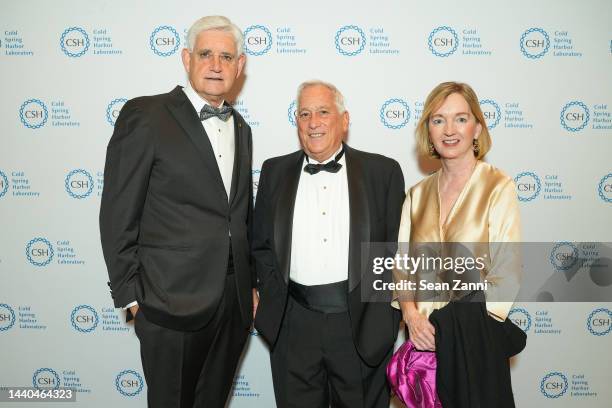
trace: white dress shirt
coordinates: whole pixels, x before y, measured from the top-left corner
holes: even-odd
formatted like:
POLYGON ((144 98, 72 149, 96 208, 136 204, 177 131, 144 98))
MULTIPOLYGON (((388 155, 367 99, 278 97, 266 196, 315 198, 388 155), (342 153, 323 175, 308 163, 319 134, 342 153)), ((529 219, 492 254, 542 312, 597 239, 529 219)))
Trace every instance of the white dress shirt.
MULTIPOLYGON (((303 171, 301 172, 296 197, 293 218, 290 273, 290 279, 300 284, 307 285, 327 284, 342 281, 348 279, 348 264, 350 221, 350 213, 348 193, 348 184, 345 160, 344 156, 338 161, 343 166, 336 174, 324 171, 311 175, 303 171)), ((333 160, 340 150, 329 159, 322 163, 333 160)), ((308 164, 304 158, 302 167, 308 164)), ((309 159, 311 163, 317 163, 313 159, 309 159)))
MULTIPOLYGON (((227 195, 229 200, 230 195, 232 178, 234 163, 235 141, 234 134, 234 119, 232 114, 226 122, 216 117, 212 117, 203 121, 202 124, 211 143, 227 195)), ((188 80, 183 90, 186 95, 198 113, 198 115, 204 105, 209 103, 200 97, 191 86, 188 80)))

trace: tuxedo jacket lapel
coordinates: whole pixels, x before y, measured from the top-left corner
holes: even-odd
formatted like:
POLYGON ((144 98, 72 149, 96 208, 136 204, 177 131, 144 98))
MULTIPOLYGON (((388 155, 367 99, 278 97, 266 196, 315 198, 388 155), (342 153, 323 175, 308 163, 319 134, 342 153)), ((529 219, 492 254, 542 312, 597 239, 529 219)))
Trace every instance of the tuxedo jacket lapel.
POLYGON ((345 151, 349 197, 350 219, 349 250, 348 275, 349 285, 349 292, 355 289, 361 280, 361 259, 367 259, 370 237, 370 222, 368 200, 363 180, 364 178, 364 171, 361 160, 353 149, 346 145, 344 145, 345 151), (362 247, 362 243, 367 244, 362 247))
POLYGON ((276 206, 274 225, 275 250, 278 257, 279 267, 286 284, 289 280, 289 274, 291 254, 293 219, 294 210, 298 184, 302 169, 303 157, 303 151, 298 151, 292 159, 286 176, 279 191, 279 195, 276 206))
MULTIPOLYGON (((216 185, 221 193, 227 198, 227 194, 223 182, 214 154, 209 138, 204 129, 195 110, 180 87, 178 85, 172 92, 172 102, 167 105, 171 113, 201 154, 205 165, 217 181, 216 185)), ((236 172, 236 166, 239 156, 235 155, 234 172, 236 172)), ((236 141, 236 152, 239 143, 236 141)), ((235 189, 234 185, 232 180, 232 189, 235 189)), ((239 133, 235 131, 236 136, 239 133)))

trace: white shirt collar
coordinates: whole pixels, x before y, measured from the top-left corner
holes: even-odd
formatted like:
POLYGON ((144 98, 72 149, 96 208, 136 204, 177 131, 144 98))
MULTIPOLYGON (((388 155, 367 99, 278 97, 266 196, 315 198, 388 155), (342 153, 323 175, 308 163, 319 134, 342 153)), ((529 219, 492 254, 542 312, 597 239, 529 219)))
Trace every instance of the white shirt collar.
MULTIPOLYGON (((201 97, 192 87, 189 81, 187 81, 183 91, 194 107, 199 114, 204 105, 210 105, 210 103, 201 97)), ((223 100, 221 106, 224 102, 223 100)))

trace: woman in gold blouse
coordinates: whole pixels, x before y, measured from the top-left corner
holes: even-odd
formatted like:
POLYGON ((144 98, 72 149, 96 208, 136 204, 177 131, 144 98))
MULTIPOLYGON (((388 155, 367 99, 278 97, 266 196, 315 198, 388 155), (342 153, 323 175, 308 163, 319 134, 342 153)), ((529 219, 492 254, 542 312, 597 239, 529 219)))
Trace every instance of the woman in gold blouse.
MULTIPOLYGON (((437 86, 427 97, 422 115, 416 129, 417 149, 419 153, 441 159, 441 168, 408 190, 403 208, 399 236, 399 244, 410 242, 411 249, 419 243, 461 243, 462 248, 469 247, 474 257, 485 259, 485 266, 480 272, 480 281, 489 281, 489 289, 485 292, 486 306, 483 320, 496 319, 491 322, 486 321, 482 327, 501 324, 507 317, 518 288, 520 276, 520 260, 514 248, 508 248, 496 243, 520 242, 520 224, 518 203, 513 180, 492 165, 481 160, 491 147, 491 140, 477 96, 468 84, 446 82, 437 86)), ((400 297, 400 305, 404 321, 408 328, 410 339, 418 350, 436 351, 436 330, 429 318, 433 312, 447 305, 449 298, 441 300, 423 300, 417 291, 416 296, 400 297)), ((438 371, 440 368, 440 355, 438 355, 438 371)), ((482 372, 483 376, 493 374, 482 372)))

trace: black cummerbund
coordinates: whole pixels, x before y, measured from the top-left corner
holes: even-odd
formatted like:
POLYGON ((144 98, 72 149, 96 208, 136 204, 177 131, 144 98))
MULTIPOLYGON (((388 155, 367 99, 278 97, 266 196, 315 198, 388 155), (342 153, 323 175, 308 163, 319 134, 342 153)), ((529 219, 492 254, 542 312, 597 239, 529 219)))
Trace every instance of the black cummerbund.
POLYGON ((290 280, 288 285, 289 293, 295 301, 304 307, 310 310, 322 313, 340 313, 348 311, 348 280, 328 284, 316 285, 303 285, 290 280))

